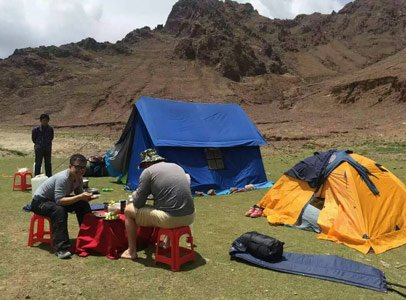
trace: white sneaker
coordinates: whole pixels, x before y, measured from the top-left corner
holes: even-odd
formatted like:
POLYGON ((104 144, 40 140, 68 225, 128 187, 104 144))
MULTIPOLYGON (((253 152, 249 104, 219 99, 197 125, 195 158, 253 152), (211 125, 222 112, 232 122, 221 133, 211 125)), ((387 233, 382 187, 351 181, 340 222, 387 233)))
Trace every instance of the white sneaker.
POLYGON ((54 254, 60 259, 66 259, 71 257, 72 255, 72 253, 70 251, 66 250, 62 250, 58 251, 54 254))

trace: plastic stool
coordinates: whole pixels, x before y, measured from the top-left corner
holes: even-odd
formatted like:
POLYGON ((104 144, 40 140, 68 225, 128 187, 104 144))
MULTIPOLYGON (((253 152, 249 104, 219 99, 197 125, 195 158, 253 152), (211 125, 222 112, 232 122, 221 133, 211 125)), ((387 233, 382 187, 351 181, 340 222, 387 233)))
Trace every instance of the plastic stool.
POLYGON ((195 260, 193 238, 191 234, 190 226, 177 227, 179 228, 167 229, 159 228, 156 240, 155 263, 156 264, 159 262, 170 265, 171 267, 171 271, 179 271, 181 265, 187 262, 195 260), (170 247, 163 249, 159 246, 161 237, 162 235, 166 235, 169 239, 170 243, 170 247), (187 243, 190 243, 190 249, 179 245, 180 238, 187 233, 187 243), (166 254, 170 253, 169 258, 166 254))
POLYGON ((34 243, 38 242, 49 243, 52 247, 52 233, 51 222, 50 218, 41 216, 34 213, 31 218, 30 227, 29 231, 28 246, 32 247, 34 243), (44 225, 44 220, 47 220, 49 225, 49 230, 45 232, 44 225), (37 223, 37 226, 35 226, 35 223, 37 223), (48 235, 48 237, 45 236, 48 235))
POLYGON ((27 176, 30 176, 31 180, 32 178, 32 173, 30 172, 18 172, 14 174, 13 187, 13 191, 16 190, 26 191, 27 190, 32 188, 32 185, 27 183, 27 176), (19 179, 19 184, 15 182, 19 179))

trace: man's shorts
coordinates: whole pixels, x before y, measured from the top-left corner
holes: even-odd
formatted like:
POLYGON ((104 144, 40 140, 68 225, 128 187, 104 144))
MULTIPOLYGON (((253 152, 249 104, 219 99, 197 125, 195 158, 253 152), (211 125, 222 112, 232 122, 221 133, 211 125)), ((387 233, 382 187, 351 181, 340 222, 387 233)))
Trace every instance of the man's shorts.
POLYGON ((132 217, 135 221, 137 226, 150 227, 158 227, 168 229, 184 226, 188 226, 192 224, 195 218, 195 213, 186 216, 182 216, 178 217, 172 216, 165 212, 161 210, 156 209, 151 206, 145 206, 139 209, 135 208, 133 204, 128 204, 125 209, 126 216, 132 217))

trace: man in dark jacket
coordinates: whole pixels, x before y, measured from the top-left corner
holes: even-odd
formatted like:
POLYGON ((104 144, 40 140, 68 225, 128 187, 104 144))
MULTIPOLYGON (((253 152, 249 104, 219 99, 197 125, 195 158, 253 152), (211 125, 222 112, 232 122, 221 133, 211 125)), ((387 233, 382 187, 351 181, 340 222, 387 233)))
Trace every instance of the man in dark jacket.
POLYGON ((32 140, 34 144, 35 158, 35 167, 34 174, 36 175, 40 174, 42 162, 44 159, 45 166, 45 170, 46 176, 51 177, 52 175, 51 155, 52 149, 52 141, 54 137, 54 130, 49 124, 50 119, 48 114, 41 114, 40 119, 40 126, 36 127, 32 129, 32 140))

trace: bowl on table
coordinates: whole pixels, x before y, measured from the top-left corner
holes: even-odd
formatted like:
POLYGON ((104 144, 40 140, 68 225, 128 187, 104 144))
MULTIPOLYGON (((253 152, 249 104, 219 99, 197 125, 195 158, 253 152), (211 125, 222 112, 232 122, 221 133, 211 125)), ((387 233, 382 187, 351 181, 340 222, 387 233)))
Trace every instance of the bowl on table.
POLYGON ((88 192, 94 194, 99 194, 99 190, 96 188, 88 188, 83 191, 88 192))

